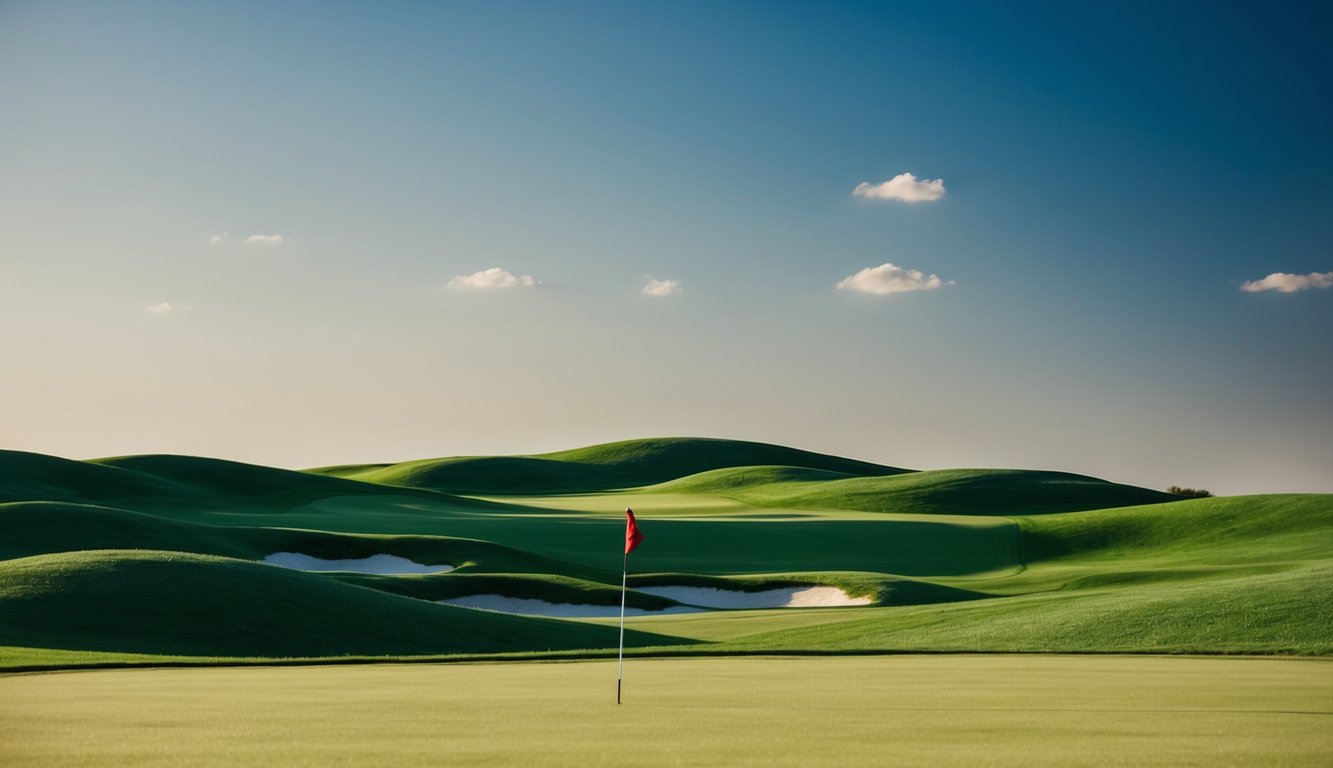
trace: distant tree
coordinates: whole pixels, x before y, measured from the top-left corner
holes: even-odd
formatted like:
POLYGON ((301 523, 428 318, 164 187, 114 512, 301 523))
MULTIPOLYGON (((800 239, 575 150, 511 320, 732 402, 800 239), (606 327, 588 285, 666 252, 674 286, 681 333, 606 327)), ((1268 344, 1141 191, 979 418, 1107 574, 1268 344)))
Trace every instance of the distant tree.
POLYGON ((1168 488, 1167 492, 1174 495, 1193 498, 1206 498, 1214 496, 1211 492, 1205 489, 1197 489, 1177 486, 1173 485, 1168 488))

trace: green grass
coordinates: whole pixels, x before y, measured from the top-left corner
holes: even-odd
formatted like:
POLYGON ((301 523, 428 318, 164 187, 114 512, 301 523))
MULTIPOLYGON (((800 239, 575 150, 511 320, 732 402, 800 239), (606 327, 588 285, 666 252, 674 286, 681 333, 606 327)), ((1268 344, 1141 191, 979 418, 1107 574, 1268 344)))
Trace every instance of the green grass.
MULTIPOLYGON (((467 610, 389 594, 317 575, 213 556, 127 550, 112 550, 46 555, 0 562, 0 645, 184 656, 326 656, 380 654, 431 654, 612 648, 618 643, 614 628, 467 610)), ((634 631, 626 643, 642 646, 674 642, 673 638, 652 636, 634 631)))
MULTIPOLYGON (((25 499, 0 505, 0 647, 0 668, 131 662, 252 663, 269 660, 610 654, 615 622, 542 620, 444 607, 432 601, 480 594, 606 605, 618 602, 625 507, 635 507, 648 540, 630 559, 630 587, 673 584, 754 590, 808 584, 832 585, 875 601, 875 607, 652 616, 632 619, 631 655, 957 651, 1333 654, 1333 495, 1306 494, 1190 500, 1068 473, 1009 470, 902 470, 759 443, 659 438, 528 457, 479 457, 298 472, 193 457, 145 456, 82 462, 11 452, 0 453, 0 499, 25 499), (254 563, 279 550, 339 560, 383 553, 458 569, 426 577, 299 573, 254 563)), ((653 610, 671 602, 631 589, 628 605, 653 610)))
POLYGON ((1211 498, 1175 502, 1168 507, 1135 507, 1022 520, 1024 555, 1030 560, 1143 558, 1147 552, 1174 565, 1327 560, 1333 535, 1333 496, 1306 494, 1281 494, 1260 496, 1211 498))
POLYGON ((243 504, 252 510, 279 510, 320 498, 339 495, 381 495, 409 493, 427 497, 440 497, 431 492, 385 488, 375 484, 209 458, 169 455, 151 455, 100 459, 86 462, 30 453, 0 450, 0 502, 39 501, 104 504, 139 510, 188 507, 224 509, 243 504))
MULTIPOLYGON (((689 571, 718 574, 837 570, 865 570, 912 576, 962 574, 1013 569, 1018 566, 1017 527, 1011 520, 995 517, 899 516, 892 519, 860 513, 810 513, 797 516, 775 516, 728 501, 724 507, 708 504, 713 513, 643 512, 640 524, 653 543, 634 554, 637 571, 689 571), (758 524, 767 521, 782 521, 782 525, 758 524)), ((584 573, 556 570, 566 575, 597 579, 594 572, 619 576, 625 506, 652 510, 656 495, 564 496, 565 509, 518 507, 484 513, 443 500, 356 496, 326 498, 290 509, 277 517, 265 510, 162 509, 155 514, 173 519, 223 526, 261 527, 278 524, 288 527, 362 534, 443 536, 481 540, 585 569, 584 573)))
MULTIPOLYGON (((1095 589, 1041 593, 981 601, 897 608, 867 609, 833 626, 808 627, 749 635, 730 642, 733 648, 772 652, 894 652, 983 650, 1006 652, 1156 652, 1302 654, 1333 655, 1333 565, 1297 571, 1155 585, 1149 589, 1095 589)), ((671 635, 670 625, 640 625, 671 635)))
POLYGON ((1333 665, 1319 660, 1182 658, 909 656, 869 658, 630 660, 625 667, 625 705, 615 706, 615 661, 593 663, 128 670, 0 677, 0 714, 5 762, 25 766, 106 766, 227 765, 265 767, 390 764, 402 768, 431 765, 655 766, 666 765, 797 766, 900 765, 979 768, 990 766, 1326 766, 1333 760, 1333 665))
POLYGON ((709 492, 727 496, 754 506, 789 508, 853 510, 913 514, 988 515, 1025 515, 1098 509, 1174 501, 1178 496, 1068 473, 1027 470, 967 469, 921 471, 881 477, 829 477, 826 473, 785 472, 778 468, 766 467, 757 472, 749 468, 716 471, 663 484, 654 490, 677 492, 709 492))
MULTIPOLYGON (((18 502, 0 505, 0 560, 43 554, 96 549, 136 549, 194 553, 258 560, 272 553, 293 551, 327 559, 361 558, 381 553, 395 555, 426 564, 449 564, 464 572, 571 573, 608 582, 618 579, 619 574, 557 562, 523 550, 471 539, 435 536, 332 533, 318 530, 205 524, 106 507, 55 502, 18 502)), ((236 517, 231 512, 207 517, 236 517)), ((256 513, 257 519, 266 520, 268 513, 256 513)))
POLYGON ((506 494, 584 492, 650 485, 718 468, 775 464, 858 475, 880 475, 900 473, 906 470, 761 443, 699 438, 659 438, 618 442, 567 451, 528 456, 464 457, 422 460, 386 465, 356 465, 320 468, 312 472, 384 484, 474 494, 501 493, 506 494))

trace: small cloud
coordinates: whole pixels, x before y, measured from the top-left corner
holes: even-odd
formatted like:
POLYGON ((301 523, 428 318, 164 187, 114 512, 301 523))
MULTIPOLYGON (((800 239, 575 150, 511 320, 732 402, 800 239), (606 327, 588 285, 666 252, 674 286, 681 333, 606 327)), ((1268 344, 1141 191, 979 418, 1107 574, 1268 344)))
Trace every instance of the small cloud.
POLYGON ((902 173, 889 180, 876 185, 865 182, 860 183, 853 189, 852 196, 870 199, 895 200, 908 203, 936 201, 945 196, 946 192, 942 179, 929 180, 925 179, 918 180, 912 173, 902 173))
POLYGON ((681 284, 679 280, 671 279, 656 279, 650 275, 645 285, 642 290, 643 295, 650 296, 666 296, 678 293, 681 289, 681 284))
POLYGON ((221 234, 214 234, 210 237, 209 242, 212 245, 217 245, 225 242, 229 236, 226 232, 221 234))
POLYGON ((495 267, 468 275, 455 277, 447 283, 448 288, 458 290, 477 290, 506 289, 522 287, 534 287, 538 283, 533 277, 525 275, 517 276, 499 267, 495 267))
POLYGON ((262 234, 253 234, 246 239, 246 245, 278 245, 284 243, 284 236, 277 234, 268 235, 262 234))
POLYGON ((165 316, 169 314, 173 311, 173 306, 168 302, 165 301, 145 307, 144 311, 148 314, 154 316, 165 316))
POLYGON ((1270 274, 1260 280, 1248 281, 1241 285, 1240 290, 1247 292, 1276 291, 1284 293, 1290 293, 1309 289, 1333 287, 1333 272, 1317 273, 1311 273, 1304 275, 1277 272, 1270 274))
POLYGON ((932 290, 948 285, 953 285, 955 281, 944 281, 937 275, 932 274, 928 275, 920 271, 905 269, 891 263, 886 263, 876 267, 865 268, 837 283, 836 287, 841 290, 847 290, 880 295, 887 295, 895 293, 932 290))

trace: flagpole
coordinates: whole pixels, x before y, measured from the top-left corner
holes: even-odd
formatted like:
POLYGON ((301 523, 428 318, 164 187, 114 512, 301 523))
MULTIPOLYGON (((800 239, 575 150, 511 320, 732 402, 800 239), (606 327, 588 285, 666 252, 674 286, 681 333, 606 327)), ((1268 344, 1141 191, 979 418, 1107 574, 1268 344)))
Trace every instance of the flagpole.
POLYGON ((621 705, 621 687, 623 672, 624 634, 625 604, 625 597, 627 585, 627 563, 628 551, 624 556, 624 561, 622 573, 622 596, 620 618, 620 633, 618 666, 617 689, 617 704, 621 705))
POLYGON ((620 634, 617 677, 617 705, 621 704, 621 693, 623 673, 625 610, 627 586, 628 554, 636 548, 643 540, 643 535, 637 527, 632 509, 626 508, 626 533, 622 574, 622 587, 620 621, 620 634))

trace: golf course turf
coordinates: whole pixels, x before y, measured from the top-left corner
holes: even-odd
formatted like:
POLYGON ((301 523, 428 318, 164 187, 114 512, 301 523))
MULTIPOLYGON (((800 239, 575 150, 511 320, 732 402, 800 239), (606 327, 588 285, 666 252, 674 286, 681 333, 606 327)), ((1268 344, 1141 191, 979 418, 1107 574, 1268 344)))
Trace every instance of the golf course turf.
POLYGON ((414 764, 822 765, 872 763, 955 765, 1328 765, 1333 703, 1333 619, 1333 496, 1305 494, 1193 499, 1068 473, 987 469, 914 471, 755 443, 681 438, 631 441, 538 456, 470 457, 292 471, 195 457, 151 456, 82 461, 0 451, 0 758, 17 764, 162 765, 225 758, 245 765, 414 764), (628 559, 627 705, 613 704, 623 539, 626 507, 634 507, 646 540, 628 559), (311 571, 266 564, 265 559, 307 568, 346 562, 348 571, 311 571), (781 604, 799 593, 817 607, 729 608, 781 604), (516 607, 562 619, 446 605, 516 607))
POLYGON ((553 607, 551 611, 600 615, 619 603, 623 509, 635 507, 647 542, 631 556, 627 606, 636 609, 625 642, 630 656, 780 653, 1021 652, 1220 653, 1328 655, 1333 643, 1333 496, 1305 494, 1195 499, 1063 472, 979 469, 915 471, 758 443, 696 438, 656 438, 533 456, 466 457, 292 471, 206 458, 156 455, 83 461, 9 451, 0 454, 0 670, 164 661, 205 664, 299 660, 590 657, 614 653, 617 636, 607 619, 561 620, 460 608, 442 602, 553 607), (820 587, 845 607, 734 611, 679 603, 670 596, 741 593, 733 603, 760 605, 743 594, 820 587), (296 571, 263 564, 277 554, 307 562, 381 559, 443 572, 401 575, 296 571))
POLYGON ((626 668, 624 706, 615 705, 615 662, 338 666, 287 668, 115 670, 0 677, 0 720, 7 725, 3 748, 14 764, 27 766, 240 764, 253 766, 428 765, 658 766, 667 765, 809 766, 883 765, 984 766, 1326 766, 1333 749, 1333 670, 1325 660, 1296 659, 1022 656, 897 656, 864 658, 757 658, 637 660, 626 668))

